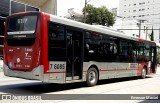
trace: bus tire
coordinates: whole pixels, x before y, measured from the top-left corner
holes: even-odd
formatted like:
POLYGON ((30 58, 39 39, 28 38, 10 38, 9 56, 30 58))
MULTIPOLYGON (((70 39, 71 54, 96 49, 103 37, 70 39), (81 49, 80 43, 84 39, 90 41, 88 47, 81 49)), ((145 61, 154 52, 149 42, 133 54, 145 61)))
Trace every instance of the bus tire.
POLYGON ((145 79, 146 77, 146 70, 145 66, 142 70, 141 79, 145 79))
POLYGON ((98 71, 93 67, 91 67, 87 72, 86 78, 86 82, 88 86, 95 86, 97 84, 98 80, 98 71))

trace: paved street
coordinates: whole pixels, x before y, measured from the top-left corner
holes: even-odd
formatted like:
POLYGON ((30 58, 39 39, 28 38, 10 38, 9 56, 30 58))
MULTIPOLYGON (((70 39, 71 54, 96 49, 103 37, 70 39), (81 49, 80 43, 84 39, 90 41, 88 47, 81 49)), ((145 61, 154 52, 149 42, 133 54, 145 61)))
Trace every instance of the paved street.
MULTIPOLYGON (((68 95, 64 96, 63 99, 70 98, 82 99, 84 101, 82 102, 88 103, 105 102, 107 101, 105 100, 99 100, 101 101, 95 100, 86 100, 87 98, 91 98, 93 99, 97 97, 91 97, 95 95, 90 95, 93 94, 160 94, 160 88, 159 90, 160 84, 160 72, 158 69, 158 73, 154 75, 150 76, 149 75, 146 79, 132 78, 104 80, 99 82, 97 86, 92 87, 88 87, 84 84, 86 83, 77 83, 61 85, 59 84, 50 84, 39 82, 40 81, 27 80, 16 78, 8 77, 4 76, 2 72, 0 72, 0 94, 17 94, 24 95, 29 94, 27 95, 35 94, 33 95, 44 94, 85 94, 84 96, 80 95, 76 95, 76 97, 68 95)), ((114 101, 116 100, 108 100, 107 102, 112 103, 117 102, 121 103, 125 103, 148 102, 158 102, 157 100, 153 101, 124 100, 114 101)), ((24 103, 29 102, 36 103, 37 101, 10 101, 2 100, 4 101, 0 101, 0 103, 3 102, 7 103, 14 102, 18 103, 16 102, 24 103)), ((66 103, 75 102, 75 100, 54 100, 55 103, 56 102, 64 102, 66 103)), ((41 103, 49 103, 54 102, 52 101, 39 101, 41 103)), ((80 103, 83 101, 77 101, 76 102, 80 103)))

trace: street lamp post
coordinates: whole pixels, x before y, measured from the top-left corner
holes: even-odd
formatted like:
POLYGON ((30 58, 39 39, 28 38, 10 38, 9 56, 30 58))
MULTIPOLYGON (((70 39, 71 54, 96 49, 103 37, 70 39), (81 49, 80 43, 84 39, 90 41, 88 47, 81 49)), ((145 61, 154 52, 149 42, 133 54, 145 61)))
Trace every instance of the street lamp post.
POLYGON ((148 21, 146 20, 139 20, 139 24, 138 22, 139 28, 139 39, 141 36, 141 24, 145 22, 143 21, 148 21))
POLYGON ((85 0, 85 4, 84 13, 84 24, 86 21, 86 12, 87 0, 85 0))
POLYGON ((84 24, 86 21, 86 9, 87 3, 91 1, 92 0, 86 1, 88 0, 85 0, 85 4, 84 11, 84 24))
POLYGON ((146 39, 147 41, 148 31, 148 27, 146 27, 146 39))
POLYGON ((141 36, 141 21, 143 20, 139 20, 139 39, 141 36))

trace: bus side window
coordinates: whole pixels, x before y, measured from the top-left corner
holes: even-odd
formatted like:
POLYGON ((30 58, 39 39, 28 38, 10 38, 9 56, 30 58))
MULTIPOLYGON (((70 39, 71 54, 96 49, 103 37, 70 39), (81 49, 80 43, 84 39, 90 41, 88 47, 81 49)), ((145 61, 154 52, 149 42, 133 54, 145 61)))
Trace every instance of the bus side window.
POLYGON ((144 58, 146 62, 148 62, 150 58, 149 56, 150 46, 149 45, 145 45, 144 48, 144 54, 145 58, 144 58))
POLYGON ((136 47, 135 49, 136 45, 135 47, 135 42, 130 42, 129 45, 129 58, 130 62, 136 62, 136 47))
POLYGON ((48 44, 49 48, 48 53, 48 57, 50 61, 58 61, 56 60, 62 61, 66 60, 66 42, 64 32, 64 26, 59 24, 50 22, 48 25, 48 34, 49 32, 48 36, 49 34, 48 39, 48 44))
POLYGON ((92 53, 88 53, 91 51, 90 44, 91 46, 90 33, 91 32, 86 31, 84 37, 84 59, 85 61, 89 61, 90 59, 90 54, 92 53))
POLYGON ((143 58, 145 54, 144 53, 144 43, 137 43, 137 61, 143 61, 143 58))
POLYGON ((121 41, 120 44, 120 52, 119 57, 121 61, 128 61, 129 59, 129 45, 127 41, 121 41))
POLYGON ((5 23, 5 20, 1 20, 0 18, 0 36, 4 36, 5 23))
POLYGON ((49 23, 49 35, 50 39, 49 37, 50 43, 56 44, 54 45, 59 45, 59 41, 61 44, 61 41, 64 41, 64 27, 60 25, 52 23, 49 23))

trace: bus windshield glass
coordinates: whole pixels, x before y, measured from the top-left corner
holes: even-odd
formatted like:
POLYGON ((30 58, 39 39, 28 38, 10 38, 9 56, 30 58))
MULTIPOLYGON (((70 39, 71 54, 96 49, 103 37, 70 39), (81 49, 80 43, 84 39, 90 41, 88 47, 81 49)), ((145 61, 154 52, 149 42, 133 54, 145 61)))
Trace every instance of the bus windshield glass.
POLYGON ((7 33, 7 44, 10 46, 29 46, 33 45, 36 35, 35 37, 38 18, 38 15, 36 14, 28 14, 26 15, 22 15, 12 16, 8 18, 7 33))

